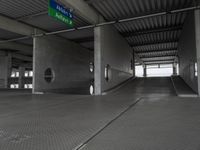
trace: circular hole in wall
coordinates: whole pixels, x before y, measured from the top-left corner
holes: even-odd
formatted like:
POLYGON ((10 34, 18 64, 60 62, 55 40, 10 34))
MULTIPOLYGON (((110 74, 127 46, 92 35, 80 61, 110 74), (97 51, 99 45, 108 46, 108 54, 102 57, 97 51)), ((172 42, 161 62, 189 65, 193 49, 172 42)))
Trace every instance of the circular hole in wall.
POLYGON ((53 82, 55 75, 54 77, 54 72, 51 68, 47 68, 45 71, 44 76, 45 81, 48 83, 49 83, 53 82))
POLYGON ((110 80, 111 76, 111 68, 109 64, 108 63, 105 67, 105 80, 108 82, 110 80))
POLYGON ((93 95, 94 93, 94 86, 92 84, 90 87, 90 94, 93 95))

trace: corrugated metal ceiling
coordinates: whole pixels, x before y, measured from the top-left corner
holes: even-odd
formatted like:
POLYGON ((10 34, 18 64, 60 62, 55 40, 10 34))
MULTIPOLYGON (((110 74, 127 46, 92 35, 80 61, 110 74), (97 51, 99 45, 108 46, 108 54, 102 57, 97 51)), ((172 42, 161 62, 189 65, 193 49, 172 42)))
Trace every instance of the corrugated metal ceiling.
MULTIPOLYGON (((133 48, 138 55, 147 63, 153 61, 157 56, 164 61, 169 61, 165 55, 173 55, 169 58, 173 61, 177 54, 178 41, 181 33, 181 28, 188 13, 178 13, 176 14, 169 14, 164 16, 160 16, 142 19, 124 23, 116 24, 115 27, 124 37, 133 48), (152 57, 152 60, 148 58, 145 57, 152 57)), ((194 5, 194 0, 84 0, 92 7, 102 15, 107 21, 116 20, 133 17, 160 12, 189 7, 194 5)), ((0 14, 4 15, 48 31, 54 31, 58 30, 67 29, 68 27, 64 24, 60 22, 56 21, 47 15, 48 0, 0 0, 0 14)), ((79 16, 75 14, 75 27, 78 27, 90 24, 79 16)), ((93 45, 92 42, 87 41, 81 44, 87 47, 91 47, 93 45)), ((80 32, 80 36, 76 34, 74 37, 81 38, 85 38, 82 36, 82 32, 80 32)), ((66 34, 61 35, 67 38, 70 37, 66 34)), ((85 34, 85 37, 92 35, 85 34)))
MULTIPOLYGON (((48 16, 48 0, 5 0, 1 0, 0 3, 0 14, 1 14, 14 19, 19 20, 26 23, 37 27, 43 29, 47 31, 54 31, 64 29, 68 29, 69 27, 61 22, 57 21, 52 18, 48 16)), ((76 27, 84 26, 90 24, 79 16, 75 14, 74 20, 75 26, 76 27)))
POLYGON ((97 0, 90 0, 90 4, 108 20, 112 20, 126 18, 137 16, 140 16, 146 14, 152 13, 169 10, 178 9, 190 6, 192 6, 194 1, 192 0, 97 0))
MULTIPOLYGON (((173 63, 173 60, 177 55, 177 51, 178 41, 180 37, 181 33, 181 26, 183 26, 187 13, 178 13, 176 14, 168 14, 163 16, 159 16, 142 19, 136 20, 129 22, 117 24, 115 26, 120 33, 127 39, 128 43, 132 46, 136 53, 141 57, 143 61, 152 61, 151 59, 142 57, 150 57, 154 60, 156 56, 164 56, 158 58, 164 61, 169 58, 165 56, 169 53, 175 57, 171 57, 173 63), (173 50, 173 53, 168 51, 173 50), (143 33, 135 34, 139 32, 143 33)), ((127 18, 141 16, 154 13, 167 11, 189 7, 194 5, 194 0, 84 0, 90 5, 101 14, 102 14, 105 19, 109 21, 113 20, 117 20, 127 18)))

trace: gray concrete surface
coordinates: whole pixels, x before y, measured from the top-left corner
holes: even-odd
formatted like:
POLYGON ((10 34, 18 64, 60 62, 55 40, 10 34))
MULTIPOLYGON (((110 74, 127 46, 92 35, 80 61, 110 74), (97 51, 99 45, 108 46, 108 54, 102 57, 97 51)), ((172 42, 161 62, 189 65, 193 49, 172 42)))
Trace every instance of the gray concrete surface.
POLYGON ((94 77, 94 73, 91 73, 89 67, 90 62, 93 62, 94 57, 93 53, 77 44, 68 40, 54 36, 47 36, 49 37, 35 38, 34 39, 34 78, 33 82, 34 88, 34 92, 57 92, 66 93, 89 94, 89 89, 94 77), (45 69, 51 68, 53 72, 53 81, 50 83, 46 82, 44 78, 45 74, 45 69))
POLYGON ((32 91, 31 89, 0 89, 0 97, 4 96, 8 96, 13 95, 13 96, 20 95, 29 95, 33 92, 32 91))
POLYGON ((196 48, 195 31, 195 21, 194 12, 191 12, 186 19, 186 21, 183 28, 179 42, 179 47, 178 51, 179 59, 179 63, 180 75, 184 80, 194 91, 198 93, 198 85, 197 78, 195 75, 195 62, 197 62, 196 52, 196 48))
MULTIPOLYGON (((198 80, 198 93, 200 96, 200 70, 199 72, 200 68, 200 10, 197 10, 193 13, 195 13, 195 25, 196 41, 196 50, 197 66, 197 77, 198 75, 197 79, 198 78, 197 82, 198 80)), ((198 3, 200 2, 199 0, 198 3)))
POLYGON ((135 149, 140 150, 178 150, 198 150, 200 146, 199 142, 200 138, 200 130, 199 126, 200 122, 200 102, 198 98, 186 99, 176 97, 170 78, 139 78, 122 87, 118 90, 104 96, 61 95, 52 94, 42 95, 8 95, 0 96, 0 149, 5 150, 77 150, 81 148, 89 150, 131 150, 135 149))
POLYGON ((134 62, 133 52, 132 48, 128 45, 127 41, 118 33, 118 31, 111 26, 105 26, 101 27, 96 27, 94 33, 95 31, 95 49, 94 53, 95 57, 95 89, 96 95, 102 94, 104 92, 114 87, 133 76, 135 74, 133 69, 132 71, 131 66, 131 62, 134 62), (105 79, 105 68, 108 64, 110 66, 109 73, 109 79, 107 82, 105 79))
POLYGON ((176 92, 177 96, 182 97, 198 97, 198 94, 191 89, 180 76, 172 76, 171 78, 176 92))
POLYGON ((10 54, 2 53, 1 52, 0 61, 0 88, 8 88, 9 84, 8 81, 9 83, 8 78, 10 77, 11 73, 12 62, 12 58, 10 54))
POLYGON ((199 110, 200 101, 193 99, 181 99, 173 97, 169 97, 163 98, 159 97, 155 98, 151 97, 152 98, 143 98, 136 106, 132 108, 120 118, 102 132, 97 136, 90 141, 82 150, 147 150, 199 150, 200 146, 199 142, 200 138, 199 134, 200 132, 199 123, 200 125, 199 115, 200 111, 199 110))

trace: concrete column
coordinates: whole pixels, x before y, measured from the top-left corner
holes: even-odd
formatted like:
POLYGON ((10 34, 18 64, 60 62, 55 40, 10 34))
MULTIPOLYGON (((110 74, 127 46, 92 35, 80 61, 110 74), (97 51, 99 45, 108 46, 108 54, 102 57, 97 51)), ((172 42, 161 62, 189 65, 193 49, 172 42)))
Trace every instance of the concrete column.
POLYGON ((198 93, 200 96, 200 10, 195 10, 195 27, 196 41, 196 48, 197 62, 197 72, 198 70, 197 76, 198 80, 197 78, 198 84, 198 93))
POLYGON ((9 53, 8 52, 6 61, 7 67, 7 72, 6 85, 7 88, 10 88, 9 78, 11 77, 12 69, 12 55, 13 54, 9 53))
POLYGON ((33 70, 34 74, 33 79, 33 93, 38 94, 48 92, 55 93, 78 94, 90 94, 90 85, 94 78, 90 71, 90 61, 94 59, 89 56, 93 56, 93 52, 92 52, 78 44, 60 37, 54 36, 45 36, 43 37, 34 37, 33 62, 33 70))
POLYGON ((10 53, 9 54, 3 53, 1 53, 0 58, 0 88, 9 88, 9 79, 11 75, 12 63, 12 57, 10 53))
POLYGON ((143 65, 143 77, 147 77, 147 66, 145 65, 143 65))
POLYGON ((100 95, 111 90, 112 89, 117 87, 127 80, 133 77, 134 73, 133 67, 130 62, 135 62, 134 58, 133 57, 133 51, 132 49, 127 42, 118 32, 113 26, 107 25, 109 26, 96 27, 94 31, 95 43, 95 47, 94 54, 95 58, 94 62, 95 66, 95 95, 100 95), (105 73, 107 73, 107 77, 105 77, 105 73))
POLYGON ((177 74, 177 63, 173 63, 173 76, 176 76, 177 74))
POLYGON ((19 85, 19 88, 22 89, 24 88, 24 81, 23 80, 25 72, 25 67, 19 67, 19 77, 18 81, 19 85))
POLYGON ((100 43, 101 37, 101 32, 100 28, 95 28, 94 32, 95 44, 94 62, 95 68, 95 72, 94 76, 95 82, 95 95, 101 95, 102 91, 101 88, 102 90, 101 85, 102 87, 101 82, 101 77, 102 73, 101 70, 102 72, 101 67, 102 69, 101 64, 101 41, 100 43))

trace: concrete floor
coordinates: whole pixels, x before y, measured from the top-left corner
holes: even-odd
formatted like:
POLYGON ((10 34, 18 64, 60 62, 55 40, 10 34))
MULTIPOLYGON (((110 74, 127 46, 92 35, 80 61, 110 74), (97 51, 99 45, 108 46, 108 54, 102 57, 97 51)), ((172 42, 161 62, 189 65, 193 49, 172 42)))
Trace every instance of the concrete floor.
POLYGON ((33 95, 22 93, 23 94, 7 95, 3 94, 0 98, 0 150, 88 150, 176 150, 200 150, 200 102, 198 98, 180 98, 176 97, 170 78, 147 78, 145 79, 139 78, 132 81, 120 89, 105 96, 94 97, 92 96, 70 95, 58 95, 54 94, 44 95, 33 95))

